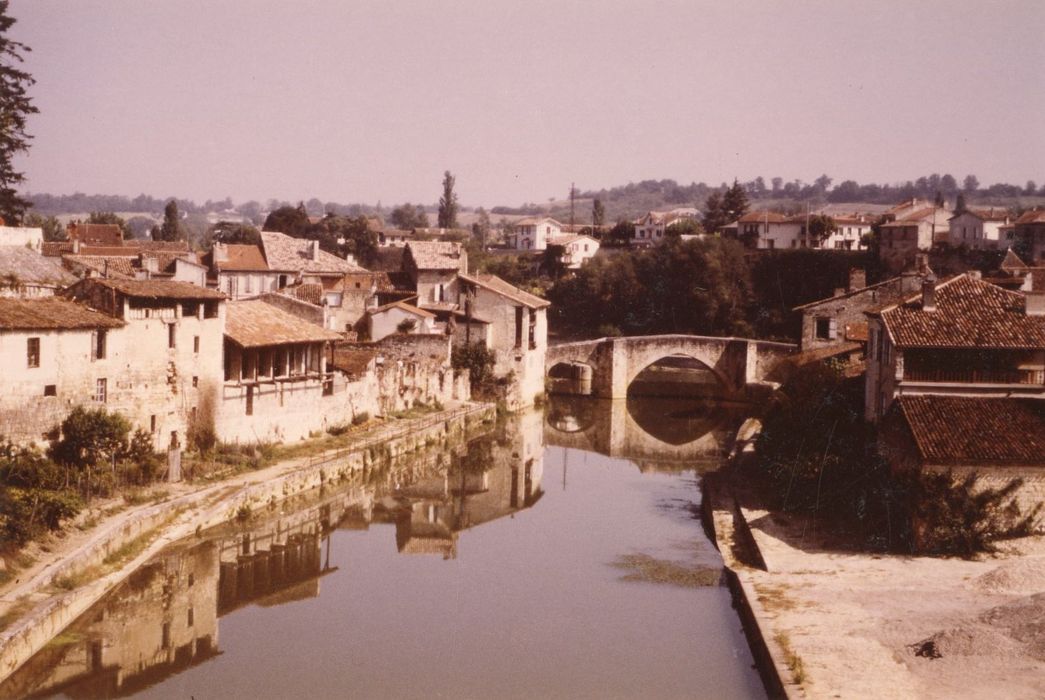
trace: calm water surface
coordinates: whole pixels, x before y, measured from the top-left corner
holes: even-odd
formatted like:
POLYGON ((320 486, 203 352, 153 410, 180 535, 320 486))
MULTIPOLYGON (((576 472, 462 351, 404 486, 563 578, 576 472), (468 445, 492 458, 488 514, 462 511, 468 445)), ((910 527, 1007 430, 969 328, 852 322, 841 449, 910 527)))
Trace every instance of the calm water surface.
POLYGON ((719 584, 721 560, 704 535, 695 511, 700 499, 698 472, 680 465, 715 466, 727 422, 704 406, 662 401, 620 406, 558 401, 545 416, 537 412, 512 418, 502 430, 454 450, 420 455, 243 525, 229 526, 171 548, 147 564, 0 687, 0 697, 152 697, 156 698, 385 697, 515 698, 520 697, 750 698, 765 697, 727 590, 719 584))

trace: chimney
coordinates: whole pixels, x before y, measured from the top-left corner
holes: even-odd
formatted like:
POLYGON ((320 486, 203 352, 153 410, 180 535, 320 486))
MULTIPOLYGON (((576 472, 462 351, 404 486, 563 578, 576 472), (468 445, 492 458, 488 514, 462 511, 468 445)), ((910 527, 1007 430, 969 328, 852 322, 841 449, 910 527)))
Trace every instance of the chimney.
POLYGON ((320 246, 318 240, 311 240, 310 243, 310 255, 312 262, 319 262, 320 246))
POLYGON ((930 276, 922 282, 922 311, 931 312, 936 310, 935 297, 935 290, 936 282, 935 277, 930 276))
POLYGON ((929 265, 929 256, 925 253, 917 253, 915 256, 915 270, 920 274, 927 274, 931 272, 929 265))
POLYGON ((80 250, 80 243, 79 239, 72 239, 72 250, 73 254, 79 254, 80 250))
POLYGON ((1025 293, 1025 314, 1028 316, 1040 317, 1045 316, 1045 291, 1030 291, 1025 293))
POLYGON ((212 249, 212 257, 214 263, 228 262, 228 250, 226 244, 219 242, 214 242, 212 249))
POLYGON ((854 291, 862 289, 866 287, 866 271, 860 268, 854 268, 849 271, 849 291, 854 291))
POLYGON ((139 267, 144 271, 150 273, 158 273, 158 259, 152 256, 148 256, 144 253, 139 253, 139 267))

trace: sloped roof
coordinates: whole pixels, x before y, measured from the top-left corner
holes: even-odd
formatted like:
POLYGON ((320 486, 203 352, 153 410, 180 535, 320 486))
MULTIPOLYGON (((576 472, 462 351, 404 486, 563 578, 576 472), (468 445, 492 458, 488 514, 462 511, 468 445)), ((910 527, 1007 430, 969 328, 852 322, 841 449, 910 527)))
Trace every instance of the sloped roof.
POLYGON ((218 300, 225 299, 225 295, 220 292, 184 282, 170 280, 135 280, 90 278, 81 283, 104 286, 115 290, 129 297, 137 298, 156 299, 218 300))
POLYGON ((1016 225, 1021 225, 1037 223, 1045 223, 1045 209, 1036 208, 1026 212, 1019 217, 1015 222, 1016 225))
POLYGON ((793 218, 776 212, 760 211, 751 211, 739 218, 736 223, 788 223, 793 218))
POLYGON ((220 271, 268 271, 269 267, 259 246, 250 244, 226 244, 227 259, 222 261, 214 261, 214 251, 212 250, 209 254, 215 268, 220 271))
POLYGON ((547 242, 550 245, 560 245, 564 246, 579 240, 582 239, 587 239, 597 244, 599 244, 597 240, 590 236, 582 234, 563 234, 561 235, 555 235, 548 237, 547 242))
POLYGON ((123 327, 124 322, 75 302, 55 297, 28 299, 0 298, 0 330, 62 330, 123 327))
POLYGON ((520 289, 493 274, 481 275, 473 275, 459 274, 460 279, 484 288, 530 308, 538 309, 550 306, 550 302, 520 289))
POLYGON ((1009 211, 1005 209, 991 207, 988 209, 966 209, 964 212, 956 213, 948 219, 952 220, 964 214, 968 214, 983 221, 999 221, 1004 222, 1009 219, 1009 211))
POLYGON ((77 239, 82 243, 119 246, 123 240, 122 230, 118 224, 97 224, 78 222, 69 226, 67 230, 70 239, 77 239))
POLYGON ((284 310, 260 300, 242 300, 228 302, 226 313, 225 336, 243 348, 261 347, 297 343, 309 343, 341 340, 341 335, 309 322, 284 310))
POLYGON ((13 275, 20 283, 29 284, 63 286, 75 282, 76 278, 62 267, 58 261, 52 258, 45 257, 39 253, 22 246, 0 246, 0 276, 13 275))
POLYGON ((1033 399, 906 395, 898 398, 900 409, 913 436, 916 446, 924 461, 930 464, 949 465, 998 465, 1045 466, 1045 401, 1033 399))
POLYGON ((293 285, 285 288, 280 292, 300 300, 317 306, 322 305, 324 293, 324 289, 322 284, 312 283, 293 285))
POLYGON ((352 376, 362 375, 377 355, 377 351, 371 348, 366 348, 354 345, 336 345, 334 349, 332 367, 345 372, 352 376))
POLYGON ((525 217, 514 222, 514 226, 535 226, 547 221, 559 227, 563 225, 556 220, 550 217, 525 217))
POLYGON ((1045 316, 1027 316, 1024 312, 1024 295, 1004 289, 968 275, 960 275, 935 286, 935 310, 925 312, 922 308, 922 293, 914 295, 902 302, 882 309, 880 314, 895 344, 899 347, 986 348, 1026 349, 1045 348, 1045 316))
POLYGON ((261 231, 261 236, 264 257, 270 270, 281 271, 320 273, 340 273, 361 271, 362 268, 347 260, 321 250, 319 252, 317 261, 312 259, 312 240, 295 238, 279 232, 261 231))
MULTIPOLYGON (((793 308, 792 311, 801 311, 846 298, 858 296, 865 293, 872 294, 879 291, 885 291, 889 288, 895 286, 898 292, 902 287, 903 277, 894 277, 883 281, 856 289, 849 290, 836 295, 804 304, 793 308)), ((879 305, 889 302, 890 299, 880 300, 879 305)), ((897 292, 892 298, 894 300, 901 296, 897 292)))
POLYGON ((1025 270, 1029 268, 1026 264, 1012 249, 1008 249, 1004 258, 1000 265, 1000 268, 1007 271, 1012 270, 1025 270))
POLYGON ((435 314, 412 305, 408 304, 403 301, 396 301, 371 309, 366 312, 371 315, 376 315, 390 310, 395 308, 414 315, 424 318, 436 318, 435 314))
POLYGON ((62 255, 62 260, 68 268, 77 272, 81 272, 85 269, 93 270, 111 277, 134 279, 136 267, 132 264, 136 258, 123 256, 62 255))
POLYGON ((418 270, 456 270, 460 267, 462 251, 462 246, 457 242, 434 241, 412 241, 405 244, 418 270))

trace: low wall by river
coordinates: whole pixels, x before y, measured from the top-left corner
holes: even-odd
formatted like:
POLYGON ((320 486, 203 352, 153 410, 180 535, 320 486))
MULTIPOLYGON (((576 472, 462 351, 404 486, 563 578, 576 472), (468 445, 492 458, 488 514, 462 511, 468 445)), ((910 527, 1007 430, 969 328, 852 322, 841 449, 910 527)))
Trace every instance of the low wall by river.
POLYGON ((483 404, 445 411, 384 429, 350 447, 277 466, 244 476, 242 483, 218 484, 159 504, 142 507, 108 525, 102 525, 85 546, 19 589, 24 599, 43 595, 52 584, 84 575, 142 537, 151 537, 151 544, 116 571, 85 582, 68 593, 53 595, 0 635, 0 682, 10 675, 116 585, 170 542, 227 522, 242 514, 257 512, 305 492, 387 464, 410 453, 441 444, 458 444, 491 428, 495 415, 494 406, 483 404))

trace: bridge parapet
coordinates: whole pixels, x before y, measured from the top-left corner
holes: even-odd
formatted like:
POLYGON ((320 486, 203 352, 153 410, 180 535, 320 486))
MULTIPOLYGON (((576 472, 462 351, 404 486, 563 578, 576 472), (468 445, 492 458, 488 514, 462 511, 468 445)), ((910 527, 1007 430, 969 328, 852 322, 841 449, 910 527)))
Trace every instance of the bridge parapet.
POLYGON ((658 335, 608 338, 549 346, 546 355, 546 375, 556 364, 586 364, 593 369, 592 395, 603 398, 626 398, 628 387, 638 374, 652 364, 668 356, 681 355, 694 358, 709 368, 730 393, 744 392, 747 387, 771 380, 785 358, 797 351, 797 346, 792 344, 742 338, 681 335, 658 335))

